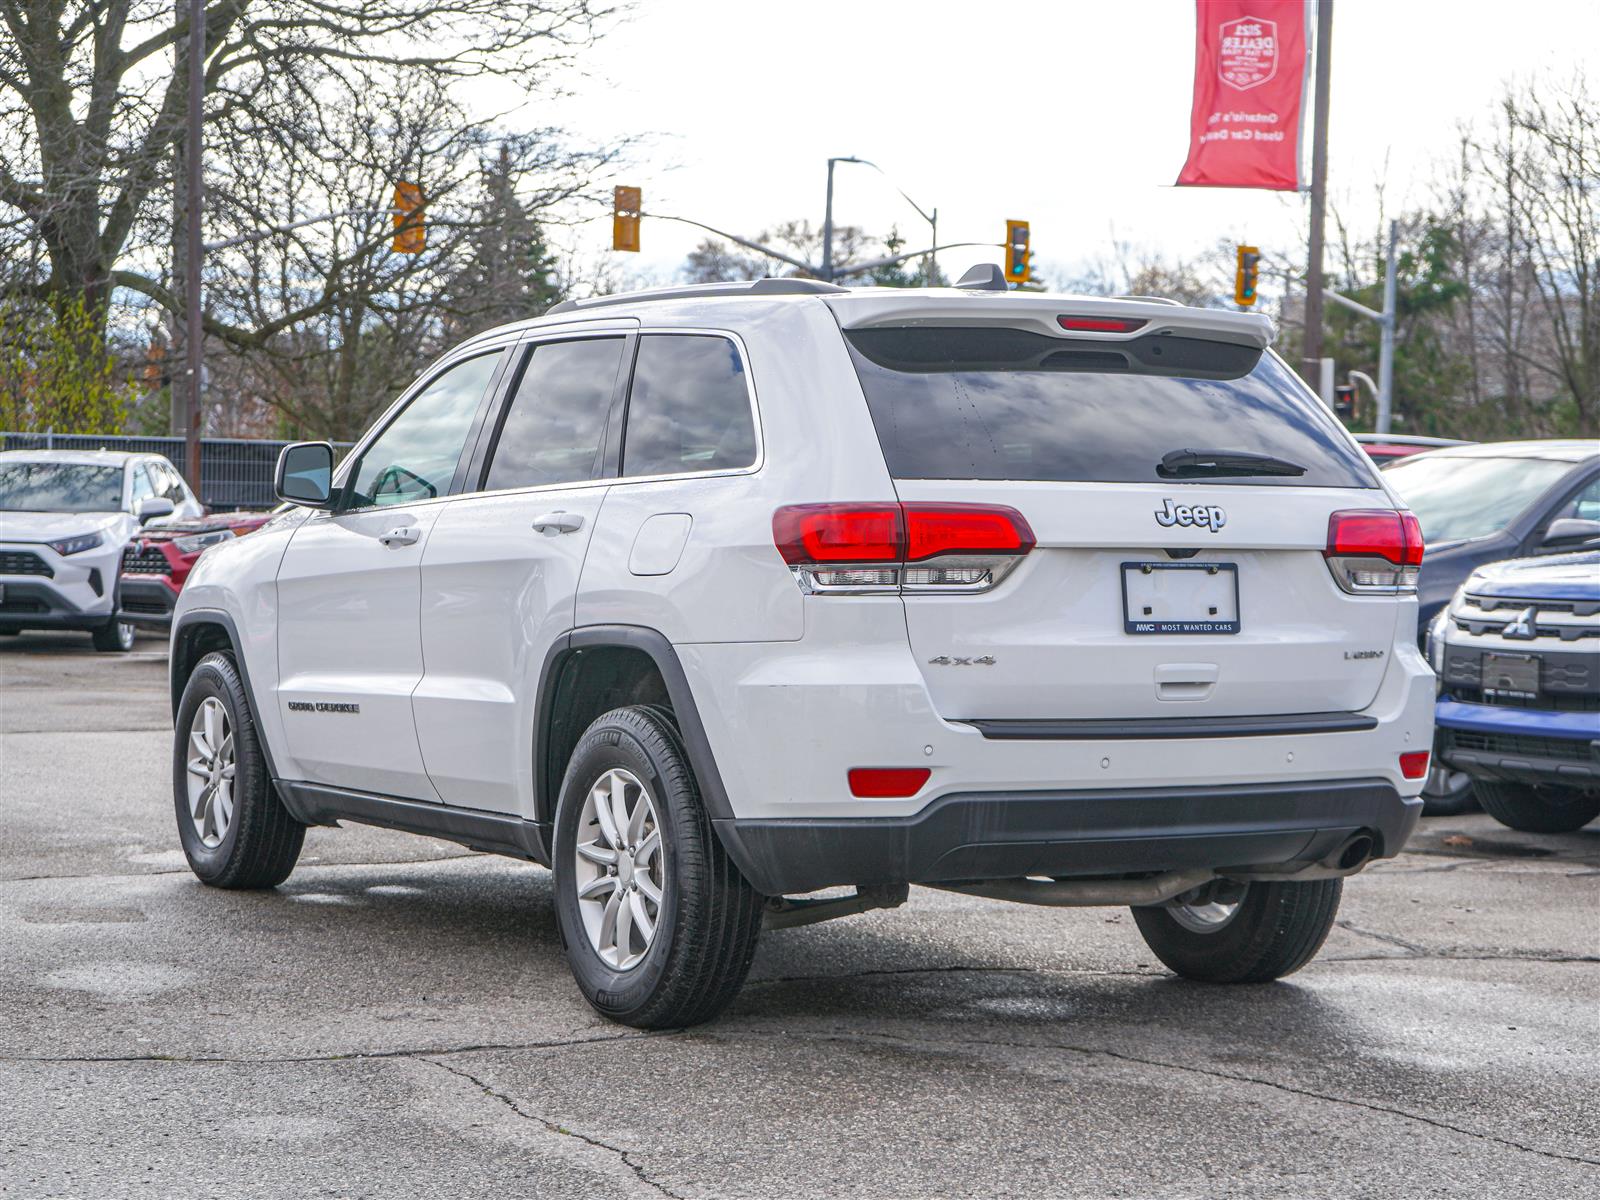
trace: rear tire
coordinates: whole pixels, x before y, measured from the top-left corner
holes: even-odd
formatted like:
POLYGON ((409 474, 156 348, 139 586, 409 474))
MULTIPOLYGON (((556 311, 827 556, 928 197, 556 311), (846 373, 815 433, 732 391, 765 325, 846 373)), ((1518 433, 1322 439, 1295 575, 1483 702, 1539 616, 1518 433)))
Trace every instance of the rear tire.
POLYGON ((646 1029, 679 1028, 711 1020, 731 1002, 742 985, 754 955, 762 919, 762 899, 728 858, 711 825, 674 723, 663 709, 634 705, 609 711, 592 723, 575 748, 566 769, 555 821, 553 856, 558 924, 572 972, 587 1001, 601 1014, 624 1024, 646 1029), (597 804, 616 799, 604 819, 597 804))
POLYGON ((1600 792, 1586 792, 1564 787, 1475 780, 1472 788, 1483 809, 1500 823, 1518 831, 1540 833, 1563 833, 1576 831, 1600 815, 1600 792))
POLYGON ((213 652, 202 659, 188 679, 176 714, 173 759, 174 798, 177 822, 183 850, 194 874, 207 885, 230 889, 266 889, 282 883, 291 873, 302 847, 306 827, 292 818, 277 796, 268 771, 248 697, 230 656, 213 652))
POLYGON ((123 653, 130 651, 134 645, 135 635, 135 626, 130 622, 120 621, 114 618, 105 625, 92 631, 92 640, 95 649, 100 652, 123 653))
POLYGON ((1312 881, 1250 883, 1229 917, 1160 907, 1134 907, 1131 912, 1148 946, 1165 965, 1184 978, 1211 983, 1260 983, 1278 979, 1300 969, 1318 953, 1334 922, 1342 890, 1342 879, 1312 881))

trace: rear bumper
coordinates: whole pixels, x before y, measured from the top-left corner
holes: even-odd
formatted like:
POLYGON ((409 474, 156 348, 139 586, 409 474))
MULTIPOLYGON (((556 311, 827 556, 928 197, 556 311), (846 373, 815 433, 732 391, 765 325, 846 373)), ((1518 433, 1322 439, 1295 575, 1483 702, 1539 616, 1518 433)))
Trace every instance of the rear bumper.
POLYGON ((1263 784, 1216 788, 1126 789, 944 795, 913 816, 882 819, 719 820, 715 825, 730 855, 757 889, 772 896, 846 884, 940 883, 1035 876, 1104 876, 1200 868, 1230 870, 1270 869, 1287 873, 1319 862, 1360 831, 1375 837, 1377 858, 1396 855, 1418 823, 1421 798, 1404 798, 1382 778, 1313 783, 1263 784))

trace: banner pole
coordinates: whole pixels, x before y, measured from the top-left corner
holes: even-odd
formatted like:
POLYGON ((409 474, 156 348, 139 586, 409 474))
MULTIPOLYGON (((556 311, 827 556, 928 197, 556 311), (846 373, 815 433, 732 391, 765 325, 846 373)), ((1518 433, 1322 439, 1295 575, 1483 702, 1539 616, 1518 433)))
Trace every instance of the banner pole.
POLYGON ((1323 272, 1331 53, 1332 0, 1317 0, 1317 30, 1315 42, 1315 107, 1313 131, 1310 230, 1301 375, 1314 384, 1320 377, 1323 337, 1323 272))

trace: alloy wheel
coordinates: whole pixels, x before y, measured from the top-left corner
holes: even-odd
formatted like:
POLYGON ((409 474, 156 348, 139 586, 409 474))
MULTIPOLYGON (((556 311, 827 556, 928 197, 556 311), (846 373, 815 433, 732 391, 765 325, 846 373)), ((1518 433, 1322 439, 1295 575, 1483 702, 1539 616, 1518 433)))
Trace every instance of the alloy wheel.
POLYGON ((191 722, 187 785, 190 816, 199 839, 208 849, 218 846, 226 836, 234 811, 233 791, 236 769, 233 732, 225 706, 215 697, 207 696, 197 708, 191 722))
POLYGON ((666 882, 666 866, 659 815, 649 791, 634 774, 616 767, 603 773, 590 788, 579 817, 574 866, 579 911, 593 951, 611 968, 621 971, 636 967, 647 954, 658 932, 666 882))

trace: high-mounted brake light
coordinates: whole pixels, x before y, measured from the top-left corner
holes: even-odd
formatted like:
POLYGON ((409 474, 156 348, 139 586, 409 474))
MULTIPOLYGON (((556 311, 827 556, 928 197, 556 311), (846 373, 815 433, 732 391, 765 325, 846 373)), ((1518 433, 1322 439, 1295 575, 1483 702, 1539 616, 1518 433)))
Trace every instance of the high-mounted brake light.
POLYGON ((992 589, 1036 543, 1030 527, 1020 513, 1006 506, 926 503, 864 504, 837 503, 784 506, 772 518, 775 545, 805 591, 818 593, 977 592, 992 589))
POLYGON ((1343 590, 1352 594, 1390 594, 1414 592, 1424 553, 1424 545, 1419 523, 1413 513, 1391 510, 1342 510, 1330 514, 1324 556, 1335 579, 1343 590))
POLYGON ((1071 331, 1123 333, 1136 331, 1148 323, 1145 319, 1127 318, 1095 317, 1060 315, 1057 319, 1059 325, 1065 330, 1071 331))

